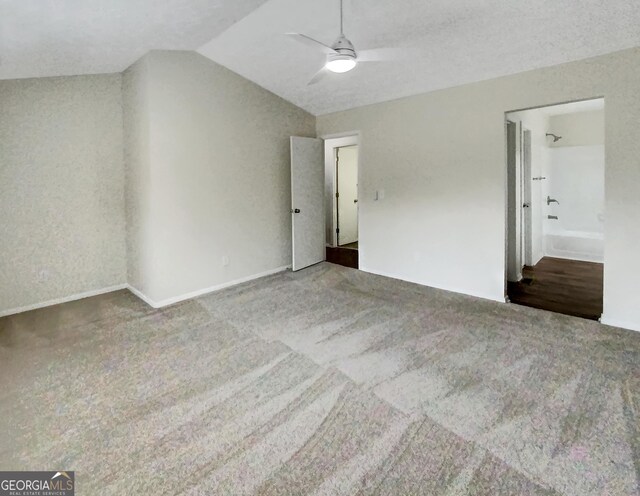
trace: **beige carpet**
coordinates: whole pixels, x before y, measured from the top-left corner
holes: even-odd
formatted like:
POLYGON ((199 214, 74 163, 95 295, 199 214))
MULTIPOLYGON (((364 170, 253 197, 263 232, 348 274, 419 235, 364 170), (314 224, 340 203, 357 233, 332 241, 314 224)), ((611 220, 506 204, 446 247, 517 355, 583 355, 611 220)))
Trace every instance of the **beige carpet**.
POLYGON ((405 283, 326 263, 298 273, 283 273, 160 310, 153 310, 125 291, 0 319, 0 470, 76 470, 77 494, 95 495, 258 494, 519 495, 552 494, 617 496, 639 494, 640 440, 640 334, 604 326, 597 323, 516 306, 495 303, 405 283))

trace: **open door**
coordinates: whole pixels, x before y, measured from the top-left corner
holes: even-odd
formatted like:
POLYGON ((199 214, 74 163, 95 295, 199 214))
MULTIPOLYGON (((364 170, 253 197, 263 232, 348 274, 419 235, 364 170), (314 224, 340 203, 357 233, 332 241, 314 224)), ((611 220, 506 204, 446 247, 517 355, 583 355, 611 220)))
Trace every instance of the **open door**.
POLYGON ((522 234, 523 238, 522 243, 523 250, 522 263, 526 266, 533 266, 533 250, 532 243, 533 217, 532 213, 533 205, 532 191, 531 136, 531 131, 523 129, 522 138, 522 188, 523 202, 522 206, 523 210, 522 227, 522 234))
POLYGON ((336 148, 336 191, 337 201, 338 245, 342 246, 358 242, 358 145, 352 145, 345 147, 336 148))
POLYGON ((324 145, 321 139, 297 137, 290 137, 291 150, 292 242, 292 270, 296 271, 325 260, 325 228, 324 205, 324 145))
POLYGON ((521 258, 522 250, 521 243, 522 239, 521 232, 522 201, 521 190, 521 178, 520 169, 521 163, 519 155, 520 151, 520 142, 519 138, 520 124, 512 121, 507 121, 507 184, 508 190, 507 197, 508 201, 507 220, 507 281, 512 282, 516 282, 522 280, 522 267, 521 258))

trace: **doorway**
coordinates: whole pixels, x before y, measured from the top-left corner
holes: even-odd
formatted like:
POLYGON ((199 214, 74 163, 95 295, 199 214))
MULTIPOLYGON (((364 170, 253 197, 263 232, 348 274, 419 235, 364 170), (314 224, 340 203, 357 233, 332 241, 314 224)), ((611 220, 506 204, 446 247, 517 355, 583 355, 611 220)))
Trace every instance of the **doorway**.
POLYGON ((596 99, 506 113, 507 169, 507 242, 506 285, 508 301, 514 303, 595 320, 600 318, 602 311, 604 260, 604 170, 605 165, 604 118, 604 98, 596 99))
POLYGON ((326 237, 327 241, 326 252, 327 261, 353 268, 359 268, 359 212, 358 181, 360 164, 358 135, 325 139, 325 173, 326 237))

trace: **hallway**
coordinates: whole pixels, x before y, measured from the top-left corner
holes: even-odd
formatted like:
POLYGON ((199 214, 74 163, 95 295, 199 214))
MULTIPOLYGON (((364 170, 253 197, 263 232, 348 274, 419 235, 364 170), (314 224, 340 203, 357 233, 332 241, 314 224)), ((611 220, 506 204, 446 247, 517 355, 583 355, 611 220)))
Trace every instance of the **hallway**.
POLYGON ((344 246, 332 247, 326 246, 326 261, 332 263, 355 269, 359 269, 359 255, 357 247, 357 242, 344 246), (351 246, 355 244, 355 248, 351 246))
POLYGON ((603 302, 603 264, 548 257, 545 257, 533 267, 523 267, 523 279, 519 282, 508 282, 508 292, 509 300, 513 303, 593 320, 598 320, 602 314, 603 302))

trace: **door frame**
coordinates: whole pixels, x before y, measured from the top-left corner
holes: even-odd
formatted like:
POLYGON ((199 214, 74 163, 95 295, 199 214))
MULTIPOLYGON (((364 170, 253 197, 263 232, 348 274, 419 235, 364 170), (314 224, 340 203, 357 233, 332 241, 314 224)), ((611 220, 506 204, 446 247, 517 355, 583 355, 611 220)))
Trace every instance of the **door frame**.
MULTIPOLYGON (((361 198, 362 172, 361 164, 362 148, 360 136, 360 131, 352 131, 342 133, 318 136, 325 141, 325 202, 326 210, 325 214, 326 232, 326 245, 332 247, 338 247, 336 230, 337 225, 336 182, 336 166, 335 159, 336 149, 346 146, 358 145, 358 196, 359 200, 358 205, 359 209, 358 216, 358 236, 360 239, 360 216, 361 198)), ((359 248, 361 248, 360 241, 359 248)))
MULTIPOLYGON (((509 268, 510 232, 509 213, 509 202, 511 193, 510 189, 509 166, 508 125, 517 121, 510 119, 510 114, 518 113, 555 107, 568 104, 598 100, 603 100, 605 112, 605 127, 606 125, 606 98, 603 94, 594 96, 543 104, 519 108, 515 108, 508 110, 504 110, 503 116, 504 130, 503 152, 504 162, 503 176, 504 194, 504 252, 504 292, 505 302, 510 303, 508 294, 509 268)), ((606 173, 608 165, 607 154, 607 134, 605 130, 605 230, 606 228, 606 207, 607 203, 606 198, 606 173)), ((605 231, 605 259, 603 263, 605 281, 606 281, 607 267, 606 253, 607 249, 606 240, 606 229, 605 231)), ((606 283, 603 289, 603 298, 606 306, 606 283)), ((532 244, 533 245, 533 236, 531 236, 532 244)), ((533 257, 533 246, 531 256, 533 257)), ((539 201, 544 201, 540 197, 539 201)), ((521 140, 516 139, 517 142, 521 140)))

